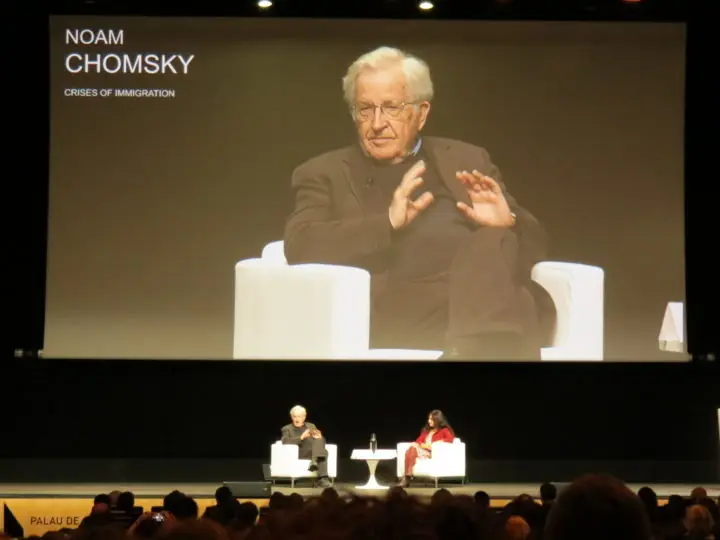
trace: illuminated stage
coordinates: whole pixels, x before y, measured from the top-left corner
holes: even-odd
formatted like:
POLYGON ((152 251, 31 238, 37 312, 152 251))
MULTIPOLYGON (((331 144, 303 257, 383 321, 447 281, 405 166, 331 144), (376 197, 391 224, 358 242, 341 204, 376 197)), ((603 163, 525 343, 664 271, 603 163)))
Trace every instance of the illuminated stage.
MULTIPOLYGON (((0 515, 0 530, 9 528, 8 520, 15 520, 22 528, 25 536, 41 535, 48 531, 63 528, 75 528, 89 512, 95 495, 120 489, 131 491, 136 495, 136 504, 148 510, 153 506, 161 506, 164 495, 176 489, 196 498, 201 515, 205 508, 214 504, 214 493, 219 484, 200 483, 188 484, 151 483, 118 485, 114 484, 93 483, 89 484, 0 484, 0 503, 4 510, 0 515)), ((506 505, 514 496, 526 493, 534 496, 538 495, 539 484, 519 483, 473 483, 469 484, 450 484, 443 486, 455 494, 473 495, 476 491, 485 491, 490 495, 492 506, 498 507, 506 505)), ((656 491, 662 505, 669 495, 676 494, 687 496, 696 485, 684 484, 647 484, 656 491)), ((320 494, 321 490, 301 484, 292 489, 289 485, 274 485, 271 491, 289 494, 295 492, 307 497, 320 494)), ((407 489, 408 493, 421 497, 429 497, 435 492, 435 488, 419 486, 407 489)), ((710 495, 716 497, 720 495, 720 485, 704 485, 710 495)), ((335 486, 339 491, 354 492, 354 484, 339 483, 335 486)), ((362 496, 383 496, 387 491, 361 491, 362 496)), ((242 499, 251 500, 261 507, 267 505, 267 499, 242 499)), ((632 489, 638 490, 643 484, 629 484, 632 489)))

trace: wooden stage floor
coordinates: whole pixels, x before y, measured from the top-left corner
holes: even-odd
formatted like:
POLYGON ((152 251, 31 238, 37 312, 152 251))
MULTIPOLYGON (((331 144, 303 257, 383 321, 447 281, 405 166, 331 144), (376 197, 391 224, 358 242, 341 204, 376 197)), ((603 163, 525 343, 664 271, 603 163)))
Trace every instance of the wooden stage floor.
MULTIPOLYGON (((142 483, 121 485, 100 483, 72 484, 0 484, 0 499, 11 499, 34 498, 44 499, 55 498, 84 499, 91 498, 100 493, 107 493, 114 490, 131 491, 135 494, 136 498, 151 499, 161 498, 171 491, 177 489, 199 499, 213 498, 215 490, 220 484, 200 483, 177 484, 161 483, 154 484, 142 483)), ((485 491, 494 499, 507 500, 521 494, 528 494, 535 497, 539 495, 539 484, 523 483, 474 483, 470 484, 440 484, 454 494, 471 495, 478 491, 485 491)), ((686 484, 628 484, 635 491, 646 485, 654 489, 660 498, 665 498, 674 494, 687 496, 696 485, 686 484)), ((272 486, 272 490, 288 494, 295 492, 305 496, 317 495, 321 490, 312 487, 306 482, 298 481, 294 489, 288 484, 277 484, 272 486)), ((375 496, 385 494, 384 490, 376 491, 356 490, 354 484, 338 483, 336 489, 348 492, 356 492, 365 495, 375 496)), ((417 487, 410 487, 407 491, 411 494, 423 497, 432 495, 435 491, 434 487, 422 484, 417 487)), ((716 485, 703 485, 711 496, 720 496, 720 484, 716 485)))

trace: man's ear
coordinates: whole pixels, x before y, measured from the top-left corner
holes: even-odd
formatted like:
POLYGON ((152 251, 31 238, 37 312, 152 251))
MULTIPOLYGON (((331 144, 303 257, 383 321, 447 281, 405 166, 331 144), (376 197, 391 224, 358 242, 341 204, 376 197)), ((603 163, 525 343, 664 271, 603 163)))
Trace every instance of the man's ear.
POLYGON ((419 118, 419 129, 421 132, 427 121, 429 113, 431 109, 431 103, 426 101, 419 104, 419 112, 418 110, 419 118))

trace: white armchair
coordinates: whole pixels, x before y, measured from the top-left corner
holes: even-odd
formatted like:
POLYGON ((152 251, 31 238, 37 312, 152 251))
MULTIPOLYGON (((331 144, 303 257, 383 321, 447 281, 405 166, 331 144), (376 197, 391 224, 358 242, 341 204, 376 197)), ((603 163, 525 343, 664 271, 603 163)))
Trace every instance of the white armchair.
MULTIPOLYGON (((271 449, 270 476, 274 479, 279 478, 289 478, 293 488, 296 479, 317 477, 317 472, 312 472, 308 470, 311 460, 299 458, 299 449, 298 445, 292 444, 284 444, 279 440, 271 445, 271 449)), ((328 455, 327 459, 328 475, 333 482, 337 476, 337 446, 333 444, 326 444, 328 455)))
MULTIPOLYGON (((459 478, 464 481, 466 474, 466 444, 456 437, 453 442, 436 442, 432 444, 431 458, 417 460, 413 469, 413 476, 432 478, 437 489, 439 478, 459 478)), ((405 473, 405 454, 412 443, 408 442, 402 442, 397 444, 397 476, 402 477, 405 473)))
MULTIPOLYGON (((234 358, 374 359, 390 359, 435 360, 441 356, 441 351, 369 350, 370 276, 364 269, 318 264, 287 265, 282 241, 267 244, 262 252, 262 258, 240 261, 235 268, 234 358)), ((556 306, 557 320, 551 346, 542 349, 541 358, 545 361, 573 360, 595 361, 604 359, 604 272, 602 268, 577 263, 548 261, 536 264, 532 271, 532 279, 548 291, 556 306)))
POLYGON ((540 262, 532 269, 532 279, 546 290, 554 301, 557 313, 556 324, 551 347, 544 348, 540 351, 542 361, 563 360, 602 361, 604 356, 604 272, 602 268, 582 264, 565 262, 540 262))

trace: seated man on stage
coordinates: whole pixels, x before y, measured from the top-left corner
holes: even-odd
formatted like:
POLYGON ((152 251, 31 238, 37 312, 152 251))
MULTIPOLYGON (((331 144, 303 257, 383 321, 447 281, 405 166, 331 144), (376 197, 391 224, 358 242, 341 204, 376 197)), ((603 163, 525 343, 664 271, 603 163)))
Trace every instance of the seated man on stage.
POLYGON ((294 444, 299 446, 299 459, 311 459, 309 471, 317 471, 319 487, 329 487, 330 483, 328 478, 327 459, 328 454, 325 444, 325 440, 320 431, 313 423, 306 422, 307 412, 304 407, 297 405, 290 410, 291 423, 282 428, 281 443, 286 444, 294 444))
POLYGON ((405 475, 401 480, 400 486, 407 487, 409 481, 412 476, 414 467, 418 459, 427 459, 431 457, 432 447, 432 443, 439 442, 453 442, 455 435, 441 410, 434 410, 428 416, 427 423, 414 443, 408 449, 405 454, 405 475))
MULTIPOLYGON (((292 177, 295 206, 285 228, 285 250, 288 263, 321 263, 359 267, 370 271, 372 279, 371 347, 377 348, 442 349, 450 359, 496 359, 539 358, 538 315, 530 277, 532 266, 545 256, 545 232, 536 219, 507 193, 499 172, 485 149, 455 140, 420 135, 431 109, 433 85, 427 63, 394 48, 382 47, 360 57, 350 67, 343 81, 345 98, 354 121, 359 143, 315 157, 296 168, 292 177)), ((468 123, 475 121, 468 110, 468 123)))

